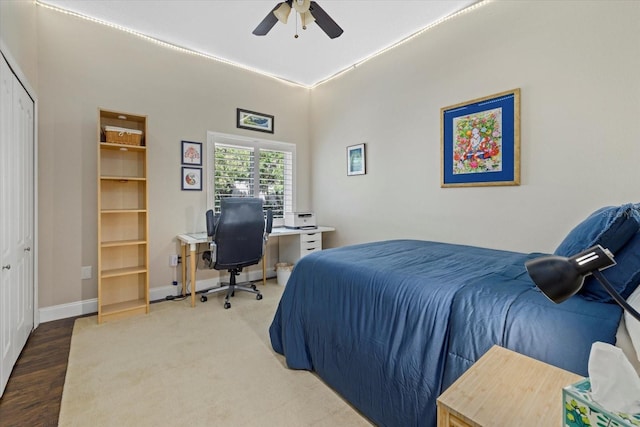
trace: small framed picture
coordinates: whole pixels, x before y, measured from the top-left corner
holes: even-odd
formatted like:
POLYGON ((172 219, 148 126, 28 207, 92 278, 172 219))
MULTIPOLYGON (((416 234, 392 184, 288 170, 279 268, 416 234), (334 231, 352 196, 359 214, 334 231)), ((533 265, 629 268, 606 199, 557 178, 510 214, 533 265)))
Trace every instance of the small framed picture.
POLYGON ((240 128, 252 130, 274 134, 274 116, 238 108, 237 111, 237 127, 240 128))
POLYGON ((347 147, 347 176, 356 175, 364 175, 366 172, 365 143, 347 147))
POLYGON ((202 191, 202 169, 198 168, 182 167, 181 181, 182 183, 182 190, 189 190, 202 191))
POLYGON ((185 141, 181 141, 181 149, 182 163, 183 165, 202 166, 202 143, 196 142, 185 141))

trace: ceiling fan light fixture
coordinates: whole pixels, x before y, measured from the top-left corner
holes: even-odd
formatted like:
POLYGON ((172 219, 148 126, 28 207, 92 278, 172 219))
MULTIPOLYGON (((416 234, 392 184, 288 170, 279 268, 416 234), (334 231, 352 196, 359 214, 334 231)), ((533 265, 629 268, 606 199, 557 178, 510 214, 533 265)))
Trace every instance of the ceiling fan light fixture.
POLYGON ((277 19, 284 24, 286 24, 288 19, 288 17, 291 11, 291 7, 286 2, 282 2, 279 7, 275 10, 273 12, 277 19))
POLYGON ((296 27, 296 38, 298 37, 297 32, 298 25, 297 21, 299 13, 302 21, 302 29, 306 29, 307 22, 315 22, 318 26, 329 38, 333 39, 340 36, 343 32, 342 28, 324 11, 316 1, 308 0, 288 0, 278 2, 274 7, 251 33, 258 36, 264 36, 271 30, 276 23, 280 22, 286 24, 292 8, 295 9, 296 27))
POLYGON ((302 15, 308 11, 309 11, 310 5, 311 4, 310 0, 293 0, 293 6, 296 11, 302 15))
POLYGON ((315 16, 314 18, 310 11, 304 12, 306 13, 301 14, 302 28, 305 29, 307 28, 307 24, 311 23, 315 21, 315 16))

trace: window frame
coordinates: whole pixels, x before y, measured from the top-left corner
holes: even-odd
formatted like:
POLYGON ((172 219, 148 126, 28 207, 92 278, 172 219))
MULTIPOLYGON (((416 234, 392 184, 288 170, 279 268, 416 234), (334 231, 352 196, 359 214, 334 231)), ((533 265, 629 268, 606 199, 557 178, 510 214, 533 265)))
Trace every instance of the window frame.
MULTIPOLYGON (((290 152, 292 157, 291 162, 292 171, 291 196, 291 209, 295 212, 296 202, 296 145, 291 143, 242 136, 208 131, 207 136, 206 164, 207 168, 206 174, 207 200, 207 209, 214 209, 215 203, 215 190, 214 186, 215 172, 214 157, 216 144, 225 144, 252 149, 256 152, 262 149, 290 152)), ((282 218, 274 218, 273 227, 284 227, 284 214, 282 218)), ((259 156, 256 161, 254 168, 258 169, 259 156)))

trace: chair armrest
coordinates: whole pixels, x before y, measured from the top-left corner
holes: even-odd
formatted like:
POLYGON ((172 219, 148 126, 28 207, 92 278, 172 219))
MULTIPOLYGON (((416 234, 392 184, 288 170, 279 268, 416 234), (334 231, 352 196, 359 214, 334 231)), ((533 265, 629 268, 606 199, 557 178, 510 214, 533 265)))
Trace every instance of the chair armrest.
POLYGON ((271 209, 268 209, 266 215, 266 223, 265 232, 267 235, 271 233, 272 229, 273 221, 273 213, 271 209))
POLYGON ((214 237, 218 221, 220 216, 214 214, 213 210, 207 210, 206 214, 206 218, 207 234, 210 237, 214 237))

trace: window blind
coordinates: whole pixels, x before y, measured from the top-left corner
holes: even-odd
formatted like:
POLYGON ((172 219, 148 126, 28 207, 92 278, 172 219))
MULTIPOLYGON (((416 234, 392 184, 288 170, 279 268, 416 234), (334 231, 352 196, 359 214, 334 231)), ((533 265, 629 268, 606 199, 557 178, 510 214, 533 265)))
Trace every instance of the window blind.
POLYGON ((293 150, 285 150, 269 148, 261 148, 259 143, 255 140, 253 146, 237 145, 216 142, 213 157, 214 174, 213 178, 214 196, 214 212, 220 212, 220 199, 227 197, 260 197, 264 202, 264 208, 272 210, 274 219, 284 219, 284 211, 293 211, 293 150))

